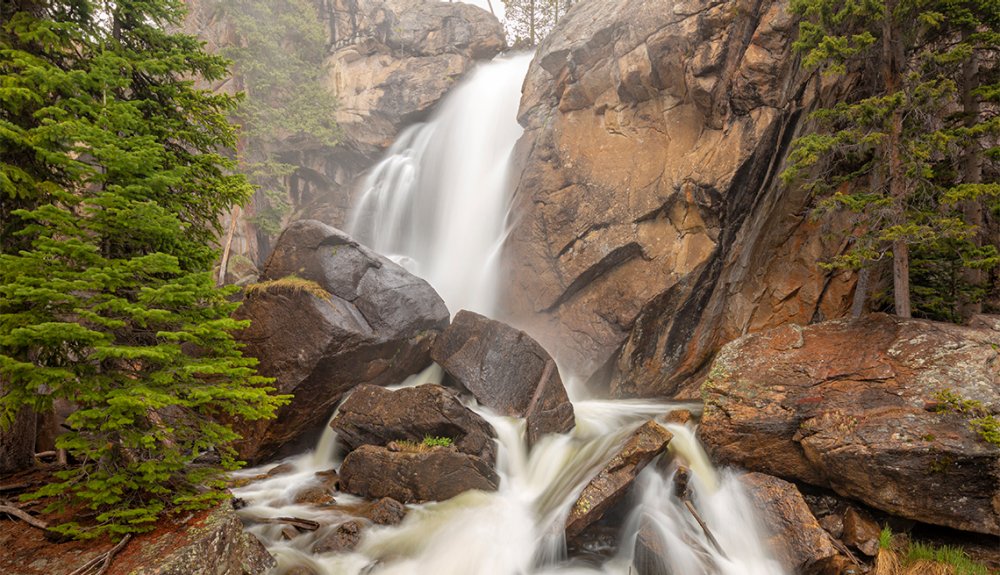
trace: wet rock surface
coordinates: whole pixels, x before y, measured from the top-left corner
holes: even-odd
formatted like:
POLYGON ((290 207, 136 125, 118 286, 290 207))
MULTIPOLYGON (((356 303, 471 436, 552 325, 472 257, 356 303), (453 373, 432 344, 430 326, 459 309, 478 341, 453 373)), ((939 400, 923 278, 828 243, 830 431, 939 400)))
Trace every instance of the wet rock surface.
POLYGON ((645 517, 641 522, 635 540, 633 564, 637 575, 674 575, 666 559, 668 552, 663 542, 662 536, 656 531, 656 527, 645 517))
POLYGON ((372 385, 363 385, 356 388, 349 398, 340 406, 337 416, 331 422, 331 426, 337 433, 339 438, 351 451, 363 445, 387 446, 390 442, 404 440, 420 443, 428 436, 452 439, 452 445, 460 452, 476 456, 492 465, 495 459, 494 430, 484 419, 463 405, 455 391, 436 385, 424 385, 392 391, 372 385))
MULTIPOLYGON (((244 532, 243 524, 227 502, 216 507, 184 518, 163 518, 154 531, 135 536, 113 559, 105 575, 265 575, 276 563, 255 535, 244 532)), ((113 547, 114 543, 105 540, 56 543, 46 540, 40 531, 21 522, 0 520, 0 545, 5 550, 0 555, 0 572, 13 575, 68 575, 113 547)))
POLYGON ((528 443, 533 444, 546 433, 561 433, 571 430, 575 424, 573 410, 554 361, 545 349, 526 333, 473 312, 462 310, 454 318, 452 323, 437 339, 431 351, 432 358, 463 388, 467 390, 482 404, 504 415, 526 418, 528 443))
POLYGON ((356 520, 351 520, 345 522, 330 530, 330 532, 324 536, 319 537, 313 545, 312 550, 315 553, 338 553, 352 550, 357 546, 361 539, 364 524, 356 520))
POLYGON ((398 501, 389 497, 383 497, 371 505, 366 514, 367 517, 374 523, 380 525, 396 525, 402 522, 406 515, 407 511, 405 506, 398 501))
POLYGON ((279 410, 276 419, 236 425, 245 439, 238 445, 241 457, 252 462, 298 447, 296 440, 316 438, 344 393, 359 384, 388 385, 397 383, 430 365, 429 351, 435 337, 448 323, 449 313, 441 299, 428 284, 385 258, 354 242, 349 236, 320 222, 305 220, 287 227, 265 268, 260 289, 250 289, 235 317, 251 320, 251 326, 237 334, 248 355, 258 358, 260 374, 275 377, 276 392, 294 394, 291 403, 279 410), (292 278, 313 282, 311 288, 281 283, 292 278))
POLYGON ((806 327, 788 326, 745 337, 726 346, 716 359, 703 391, 707 400, 699 435, 717 461, 824 487, 891 514, 931 524, 988 534, 1000 534, 1000 447, 987 442, 975 429, 972 414, 945 399, 976 402, 978 412, 1000 412, 1000 332, 875 314, 856 321, 833 321, 806 327))
POLYGON ((571 510, 566 522, 566 537, 571 538, 580 533, 588 526, 600 519, 612 506, 623 498, 639 473, 655 457, 666 450, 667 446, 672 438, 672 434, 657 423, 651 421, 646 423, 633 433, 615 455, 584 488, 571 510))
MULTIPOLYGON (((776 177, 791 137, 800 129, 816 96, 831 91, 797 69, 791 46, 797 25, 785 2, 733 0, 669 5, 657 0, 604 0, 578 4, 540 45, 526 79, 519 118, 526 131, 515 151, 515 190, 510 220, 514 223, 503 255, 508 268, 504 306, 514 325, 527 329, 549 350, 585 378, 602 369, 601 384, 615 396, 697 397, 691 379, 723 344, 743 334, 787 323, 839 317, 848 307, 853 280, 850 274, 828 273, 815 265, 837 253, 839 246, 825 239, 818 222, 808 219, 809 194, 785 188, 776 177)), ((849 80, 834 87, 849 89, 849 80)))
POLYGON ((850 506, 843 515, 841 541, 847 545, 869 557, 874 557, 878 554, 880 530, 880 526, 864 513, 850 506))
POLYGON ((760 473, 748 473, 740 478, 754 504, 761 513, 761 525, 771 533, 767 543, 787 572, 805 575, 841 575, 852 564, 837 551, 831 538, 812 514, 802 495, 792 483, 760 473))
POLYGON ((422 452, 391 451, 387 448, 365 444, 347 455, 340 470, 342 491, 368 498, 378 498, 389 497, 403 503, 410 503, 445 500, 471 489, 494 491, 498 487, 499 477, 489 464, 477 457, 446 448, 435 448, 422 452))

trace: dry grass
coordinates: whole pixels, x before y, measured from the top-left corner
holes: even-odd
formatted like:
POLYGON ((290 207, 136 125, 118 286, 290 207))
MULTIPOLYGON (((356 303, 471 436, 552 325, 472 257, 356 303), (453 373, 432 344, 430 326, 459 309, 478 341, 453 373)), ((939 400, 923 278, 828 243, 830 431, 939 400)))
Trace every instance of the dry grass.
POLYGON ((250 285, 245 288, 246 293, 250 295, 261 293, 288 292, 298 294, 304 292, 329 302, 332 296, 315 281, 300 278, 293 275, 277 279, 265 281, 250 285))
POLYGON ((957 572, 953 566, 947 564, 930 561, 919 560, 908 565, 902 573, 905 575, 956 575, 957 572))
POLYGON ((886 548, 880 548, 877 555, 875 564, 874 575, 902 575, 902 562, 897 552, 886 548))
POLYGON ((907 541, 905 537, 895 536, 887 528, 882 531, 880 538, 880 548, 875 562, 874 575, 989 575, 989 569, 984 565, 974 561, 960 547, 927 545, 919 542, 907 541))

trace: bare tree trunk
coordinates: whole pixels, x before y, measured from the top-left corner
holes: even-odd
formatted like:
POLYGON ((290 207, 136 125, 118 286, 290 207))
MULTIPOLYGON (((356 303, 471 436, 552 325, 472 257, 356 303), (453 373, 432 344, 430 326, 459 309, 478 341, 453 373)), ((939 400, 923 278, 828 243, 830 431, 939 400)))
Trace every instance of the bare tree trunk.
MULTIPOLYGON (((898 224, 905 218, 906 184, 901 152, 903 124, 902 110, 897 109, 892 112, 887 140, 889 190, 898 224)), ((886 95, 891 96, 897 93, 901 76, 901 68, 903 63, 902 44, 897 35, 895 10, 899 0, 886 0, 883 24, 883 58, 886 95)), ((893 241, 893 269, 894 303, 896 315, 906 318, 911 317, 911 308, 909 282, 909 246, 904 238, 893 241)))
POLYGON ((863 315, 870 287, 871 279, 871 269, 868 265, 859 270, 851 308, 851 318, 858 318, 863 315))
MULTIPOLYGON (((978 73, 978 62, 974 51, 962 65, 962 80, 960 86, 964 117, 964 127, 973 128, 978 121, 980 113, 979 101, 973 93, 978 73)), ((972 138, 966 139, 963 161, 963 184, 980 184, 982 176, 982 156, 978 143, 972 138)), ((983 246, 984 222, 983 203, 977 199, 964 201, 963 212, 965 223, 975 227, 973 240, 975 247, 983 246)), ((966 284, 977 286, 983 284, 984 276, 982 270, 965 267, 962 278, 966 284)), ((983 311, 981 302, 967 301, 961 298, 959 311, 963 319, 983 311)), ((966 28, 962 33, 962 39, 967 42, 973 31, 966 28)))
POLYGON ((535 12, 536 8, 535 4, 535 0, 530 0, 529 5, 529 39, 531 46, 536 46, 535 27, 535 12))

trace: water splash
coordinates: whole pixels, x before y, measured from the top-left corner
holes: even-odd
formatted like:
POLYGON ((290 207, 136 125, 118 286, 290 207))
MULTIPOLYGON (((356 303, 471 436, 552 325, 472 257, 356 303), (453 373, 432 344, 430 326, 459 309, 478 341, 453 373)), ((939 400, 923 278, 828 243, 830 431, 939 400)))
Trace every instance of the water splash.
MULTIPOLYGON (((318 473, 340 466, 335 434, 328 428, 315 450, 285 461, 292 471, 276 477, 258 477, 268 469, 247 470, 240 477, 256 479, 233 491, 249 505, 240 511, 278 560, 274 575, 302 569, 318 575, 570 575, 594 574, 631 575, 642 572, 644 557, 635 555, 635 541, 641 534, 666 551, 659 559, 661 571, 678 575, 784 575, 765 550, 752 509, 734 473, 716 471, 695 437, 693 427, 672 425, 671 465, 650 464, 636 482, 636 501, 620 534, 618 552, 597 565, 567 558, 563 526, 573 504, 588 482, 642 423, 682 407, 697 412, 699 405, 670 405, 662 401, 582 399, 570 384, 577 424, 572 433, 547 435, 529 449, 524 440, 524 420, 497 415, 469 400, 469 406, 489 421, 497 432, 499 489, 491 493, 470 491, 444 502, 409 506, 408 516, 398 527, 369 526, 359 546, 352 553, 316 553, 315 545, 353 515, 342 508, 360 501, 346 494, 337 495, 338 506, 324 508, 294 503, 296 494, 316 484, 318 473), (688 500, 719 541, 714 547, 673 485, 673 476, 680 463, 692 470, 688 500), (297 516, 324 524, 319 530, 284 539, 281 526, 256 521, 281 516, 297 516)), ((444 100, 431 121, 406 129, 371 173, 349 227, 354 236, 430 281, 453 311, 467 308, 490 316, 495 302, 495 259, 504 238, 508 159, 521 130, 515 119, 522 81, 531 57, 524 55, 483 65, 444 100)), ((440 381, 441 368, 434 366, 397 387, 440 381)))

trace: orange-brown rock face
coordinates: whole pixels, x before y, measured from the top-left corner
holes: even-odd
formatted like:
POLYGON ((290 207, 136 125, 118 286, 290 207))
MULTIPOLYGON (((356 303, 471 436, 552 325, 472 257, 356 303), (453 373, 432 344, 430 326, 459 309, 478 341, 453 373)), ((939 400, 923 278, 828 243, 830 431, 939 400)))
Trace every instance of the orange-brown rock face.
POLYGON ((526 80, 520 118, 527 129, 516 150, 513 228, 505 255, 510 274, 503 305, 515 323, 533 333, 576 374, 587 376, 604 366, 615 395, 677 395, 680 386, 725 342, 749 330, 842 314, 852 284, 849 279, 819 271, 815 261, 834 255, 840 246, 825 243, 819 225, 807 221, 804 196, 779 185, 780 161, 816 91, 794 67, 791 47, 794 25, 784 3, 767 1, 679 2, 669 6, 654 0, 611 0, 578 4, 539 49, 526 80))
POLYGON ((740 338, 724 347, 713 364, 703 391, 706 403, 699 435, 715 461, 828 488, 883 511, 923 522, 983 533, 1000 534, 1000 449, 977 431, 976 418, 1000 411, 1000 331, 876 315, 853 321, 839 320, 803 327, 791 325, 740 338))

